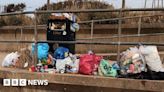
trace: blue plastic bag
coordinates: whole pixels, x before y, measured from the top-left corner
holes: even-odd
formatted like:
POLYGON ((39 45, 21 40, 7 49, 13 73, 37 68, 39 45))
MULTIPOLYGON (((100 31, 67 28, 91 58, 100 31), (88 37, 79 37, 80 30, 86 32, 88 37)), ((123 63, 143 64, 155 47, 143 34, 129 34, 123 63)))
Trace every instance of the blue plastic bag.
POLYGON ((119 67, 118 63, 115 63, 112 65, 113 69, 118 70, 120 70, 120 65, 119 67))
POLYGON ((80 27, 78 23, 74 23, 72 24, 71 25, 71 31, 75 32, 79 31, 80 27))
MULTIPOLYGON (((49 46, 47 43, 39 43, 37 44, 38 48, 37 46, 38 50, 38 58, 39 60, 46 59, 47 59, 48 56, 49 46)), ((32 44, 32 52, 34 55, 35 49, 35 44, 32 44)))
POLYGON ((54 54, 54 58, 59 59, 63 59, 67 57, 69 53, 69 49, 64 47, 59 47, 55 50, 54 54))

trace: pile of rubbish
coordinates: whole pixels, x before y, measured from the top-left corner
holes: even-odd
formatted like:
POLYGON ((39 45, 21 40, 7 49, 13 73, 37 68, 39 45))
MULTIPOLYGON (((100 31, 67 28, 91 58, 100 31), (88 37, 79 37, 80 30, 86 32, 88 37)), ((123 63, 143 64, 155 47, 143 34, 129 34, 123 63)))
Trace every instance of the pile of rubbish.
POLYGON ((159 57, 158 51, 156 46, 141 46, 137 47, 132 47, 125 51, 121 53, 120 66, 120 70, 121 68, 120 73, 121 77, 135 78, 140 79, 164 79, 164 69, 162 65, 162 61, 160 59, 160 55, 159 57))
MULTIPOLYGON (((55 19, 53 18, 62 19, 66 18, 70 20, 71 22, 70 30, 73 32, 75 32, 79 31, 80 27, 78 23, 77 22, 77 16, 76 16, 72 13, 52 13, 50 17, 50 19, 55 19)), ((66 24, 62 25, 61 23, 60 25, 58 24, 59 25, 52 23, 52 26, 49 28, 52 30, 57 29, 61 29, 66 30, 66 24)))
POLYGON ((139 49, 136 47, 132 47, 134 48, 129 48, 128 50, 121 53, 121 57, 120 62, 121 69, 120 73, 123 75, 131 74, 135 74, 140 73, 145 71, 145 72, 147 71, 146 64, 144 57, 141 53, 139 49))
POLYGON ((39 43, 38 46, 38 64, 34 65, 31 63, 33 54, 34 54, 34 46, 32 46, 32 53, 29 53, 29 50, 25 49, 26 50, 22 50, 22 53, 17 52, 13 52, 7 55, 4 59, 2 65, 4 67, 8 67, 12 66, 20 68, 25 68, 32 72, 37 72, 58 73, 69 73, 76 74, 93 75, 97 76, 114 77, 128 78, 147 79, 164 79, 164 68, 162 67, 162 63, 156 46, 147 46, 131 47, 125 51, 121 53, 120 57, 121 55, 120 61, 115 61, 104 59, 104 56, 99 56, 92 52, 93 51, 88 51, 88 53, 87 54, 83 54, 79 56, 74 55, 70 53, 68 48, 63 47, 59 47, 55 49, 53 53, 49 53, 49 47, 47 43, 39 43), (23 65, 18 63, 23 62, 23 65))

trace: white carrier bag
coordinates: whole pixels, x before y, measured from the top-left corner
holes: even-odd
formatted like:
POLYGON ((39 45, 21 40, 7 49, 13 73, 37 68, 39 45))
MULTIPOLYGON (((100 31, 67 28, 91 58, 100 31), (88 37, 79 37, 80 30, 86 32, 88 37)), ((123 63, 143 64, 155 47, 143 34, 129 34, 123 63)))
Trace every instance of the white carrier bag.
POLYGON ((160 72, 164 72, 164 68, 162 67, 162 63, 160 57, 156 46, 140 46, 139 49, 141 53, 142 53, 145 58, 145 61, 148 66, 148 67, 151 71, 160 72))

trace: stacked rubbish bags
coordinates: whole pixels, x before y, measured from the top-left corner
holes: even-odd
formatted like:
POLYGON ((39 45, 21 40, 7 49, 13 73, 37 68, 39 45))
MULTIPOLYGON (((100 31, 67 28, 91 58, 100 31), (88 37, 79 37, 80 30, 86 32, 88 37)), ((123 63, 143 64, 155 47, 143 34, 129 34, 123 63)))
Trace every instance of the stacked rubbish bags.
POLYGON ((145 60, 139 49, 136 47, 132 47, 127 50, 121 53, 121 57, 120 62, 121 69, 120 73, 123 75, 132 74, 142 73, 140 72, 144 71, 146 72, 147 71, 146 64, 145 60))
MULTIPOLYGON (((55 65, 55 61, 51 53, 49 53, 49 47, 48 43, 38 43, 37 46, 38 46, 37 49, 38 61, 37 65, 32 65, 29 69, 29 71, 36 72, 46 72, 51 73, 55 72, 54 65, 55 65)), ((32 44, 32 55, 34 55, 35 51, 35 46, 36 45, 32 44)))
POLYGON ((78 60, 77 56, 74 55, 69 52, 69 49, 68 49, 64 47, 60 47, 56 49, 54 53, 54 57, 56 62, 55 68, 56 66, 56 72, 61 73, 78 73, 79 69, 79 58, 78 60))
POLYGON ((117 75, 117 71, 119 68, 118 64, 115 62, 116 63, 111 63, 111 61, 109 60, 102 59, 104 58, 101 56, 99 56, 90 51, 89 52, 88 54, 84 54, 80 56, 79 72, 79 73, 87 75, 97 75, 109 77, 116 77, 117 75))
MULTIPOLYGON (((48 44, 46 43, 42 43, 38 44, 38 63, 35 67, 35 65, 31 66, 30 71, 35 72, 40 72, 57 73, 78 73, 79 65, 79 59, 74 55, 69 52, 69 49, 68 49, 64 47, 59 47, 54 50, 54 53, 50 53, 48 52, 49 48, 48 44)), ((32 51, 34 54, 34 47, 33 45, 32 51)))
POLYGON ((155 79, 153 80, 160 79, 164 79, 164 69, 162 65, 162 60, 161 62, 160 57, 158 53, 157 46, 144 46, 142 45, 138 47, 132 47, 125 51, 121 53, 120 66, 121 68, 120 73, 123 77, 143 79, 155 79))
MULTIPOLYGON (((69 73, 78 74, 76 73, 87 75, 91 75, 111 77, 117 77, 118 73, 117 72, 119 68, 119 64, 118 66, 117 62, 112 62, 114 61, 104 59, 103 56, 99 56, 94 53, 91 51, 90 50, 87 54, 83 54, 79 56, 74 55, 70 53, 68 48, 63 47, 59 47, 55 49, 53 53, 50 53, 49 51, 49 47, 47 43, 41 43, 37 44, 38 61, 36 65, 26 65, 26 63, 30 64, 30 62, 25 61, 25 65, 28 66, 29 71, 33 72, 37 72, 56 73, 69 73)), ((23 56, 17 52, 13 53, 12 53, 6 56, 4 60, 2 65, 3 67, 16 66, 18 62, 19 63, 23 61, 19 61, 19 57, 23 56)), ((35 50, 35 46, 33 43, 32 46, 31 56, 34 56, 35 50)), ((26 58, 22 58, 21 60, 27 60, 26 58)), ((32 61, 31 58, 30 60, 32 61)))
POLYGON ((49 45, 46 43, 39 43, 37 48, 38 52, 38 62, 36 65, 32 65, 32 57, 34 54, 35 50, 35 46, 33 43, 32 46, 31 54, 29 49, 22 49, 21 51, 17 52, 13 52, 7 55, 6 56, 2 62, 2 67, 11 67, 29 69, 29 71, 34 72, 58 73, 70 73, 77 74, 92 75, 99 76, 112 77, 116 77, 144 79, 150 79, 157 80, 164 79, 164 69, 162 65, 162 62, 159 55, 157 48, 157 46, 142 46, 144 45, 139 46, 131 47, 125 51, 120 54, 120 61, 114 61, 110 60, 105 56, 101 56, 97 55, 92 51, 88 51, 88 53, 86 54, 82 54, 78 56, 74 55, 70 53, 68 48, 63 47, 59 47, 55 49, 53 53, 49 53, 49 45))

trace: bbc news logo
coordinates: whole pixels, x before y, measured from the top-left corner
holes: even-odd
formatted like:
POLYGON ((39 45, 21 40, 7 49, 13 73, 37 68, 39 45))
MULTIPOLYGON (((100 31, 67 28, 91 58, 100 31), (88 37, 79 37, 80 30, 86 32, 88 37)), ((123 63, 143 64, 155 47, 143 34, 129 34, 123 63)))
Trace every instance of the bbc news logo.
POLYGON ((3 86, 28 86, 26 85, 33 86, 40 86, 40 85, 44 86, 48 85, 48 80, 33 80, 19 79, 3 79, 3 86))

